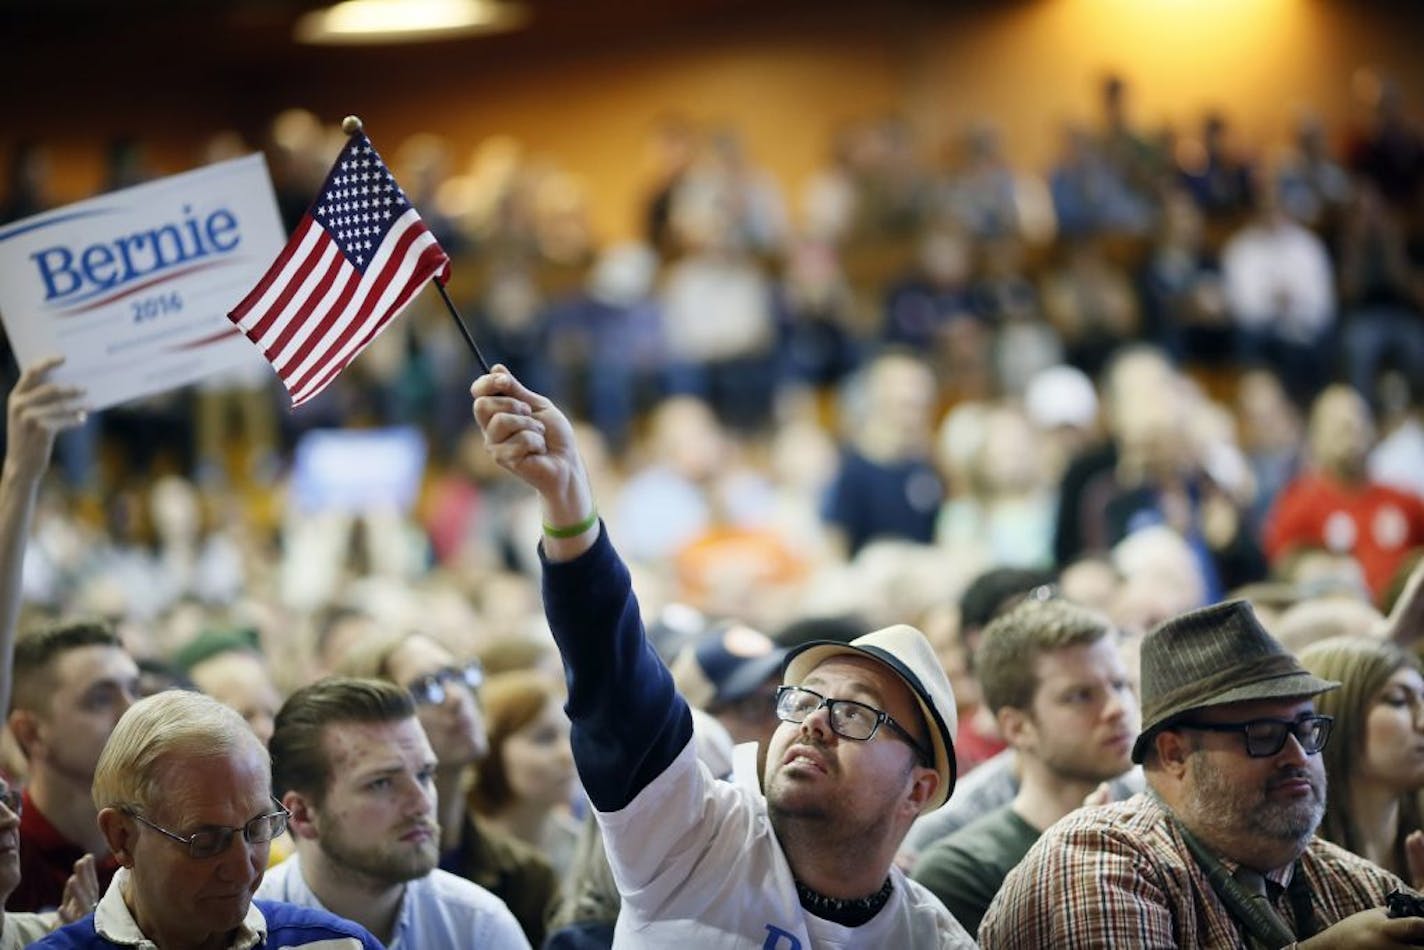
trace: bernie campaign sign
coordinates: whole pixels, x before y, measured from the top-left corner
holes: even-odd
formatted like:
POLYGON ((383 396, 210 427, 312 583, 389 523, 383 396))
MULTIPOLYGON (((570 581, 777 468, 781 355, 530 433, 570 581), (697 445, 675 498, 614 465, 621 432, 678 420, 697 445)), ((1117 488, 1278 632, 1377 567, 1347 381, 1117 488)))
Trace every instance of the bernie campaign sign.
POLYGON ((49 355, 63 355, 66 362, 53 373, 56 380, 85 388, 88 408, 99 409, 190 383, 213 374, 262 364, 261 356, 225 316, 281 248, 285 239, 264 158, 256 154, 124 189, 0 227, 0 317, 22 368, 49 355))

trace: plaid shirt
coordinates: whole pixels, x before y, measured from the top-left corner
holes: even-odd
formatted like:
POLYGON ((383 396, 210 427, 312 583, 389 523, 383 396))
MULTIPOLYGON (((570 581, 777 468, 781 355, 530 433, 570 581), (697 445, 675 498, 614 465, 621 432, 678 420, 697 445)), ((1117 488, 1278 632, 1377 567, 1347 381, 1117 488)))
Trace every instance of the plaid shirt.
MULTIPOLYGON (((1121 803, 1079 810, 1050 827, 1007 878, 985 917, 978 935, 983 950, 1014 950, 1130 948, 1208 948, 1226 950, 1245 947, 1241 930, 1210 886, 1162 803, 1146 793, 1121 803)), ((1322 929, 1356 912, 1384 905, 1386 893, 1403 885, 1393 874, 1316 837, 1300 860, 1311 890, 1316 921, 1322 929)), ((1282 919, 1294 926, 1289 899, 1283 895, 1273 902, 1282 919)), ((1281 885, 1289 878, 1290 868, 1267 875, 1281 885)))

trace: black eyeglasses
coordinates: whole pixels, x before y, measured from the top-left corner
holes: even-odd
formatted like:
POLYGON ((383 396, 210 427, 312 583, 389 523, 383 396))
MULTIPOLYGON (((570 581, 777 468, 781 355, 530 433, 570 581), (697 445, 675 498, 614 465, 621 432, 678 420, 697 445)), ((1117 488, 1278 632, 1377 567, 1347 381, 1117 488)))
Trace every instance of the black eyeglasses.
POLYGON ((438 705, 444 702, 448 695, 446 683, 461 683, 472 692, 478 692, 484 681, 484 670, 479 660, 473 660, 463 666, 451 666, 414 678, 406 687, 417 704, 426 705, 438 705))
POLYGON ((0 781, 0 803, 17 816, 22 813, 23 793, 21 789, 0 781))
POLYGON ((1280 752, 1288 736, 1294 735, 1306 755, 1313 755, 1321 751, 1328 741, 1333 723, 1333 717, 1327 715, 1309 714, 1294 720, 1286 720, 1266 718, 1236 723, 1179 722, 1172 727, 1208 731, 1241 733, 1245 735, 1248 756, 1261 758, 1274 756, 1280 752))
POLYGON ((799 724, 823 706, 828 709, 828 719, 832 731, 840 737, 857 741, 868 741, 874 737, 882 724, 911 746, 917 754, 920 763, 929 767, 934 760, 933 755, 927 752, 918 741, 886 712, 856 701, 841 699, 831 699, 813 691, 795 686, 784 685, 778 688, 776 696, 776 715, 783 721, 799 724))
POLYGON ((132 807, 123 810, 143 824, 185 845, 190 856, 195 859, 205 859, 219 855, 228 849, 234 836, 240 832, 247 842, 254 844, 266 843, 281 835, 287 829, 290 813, 273 797, 278 810, 255 817, 239 828, 233 827, 210 826, 202 828, 188 836, 179 835, 153 822, 132 807))

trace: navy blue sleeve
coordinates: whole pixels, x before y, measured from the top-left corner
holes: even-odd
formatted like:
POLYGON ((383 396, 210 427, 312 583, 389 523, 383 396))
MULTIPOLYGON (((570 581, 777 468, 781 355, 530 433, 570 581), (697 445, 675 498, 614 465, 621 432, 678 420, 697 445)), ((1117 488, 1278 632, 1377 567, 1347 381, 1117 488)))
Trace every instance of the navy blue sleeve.
POLYGON ((572 561, 552 563, 543 558, 543 596, 546 614, 563 659, 568 690, 567 712, 571 720, 573 753, 581 779, 594 807, 603 812, 619 811, 666 769, 692 738, 692 718, 686 702, 675 690, 670 673, 647 641, 628 571, 609 541, 606 527, 600 526, 599 538, 589 550, 572 561))

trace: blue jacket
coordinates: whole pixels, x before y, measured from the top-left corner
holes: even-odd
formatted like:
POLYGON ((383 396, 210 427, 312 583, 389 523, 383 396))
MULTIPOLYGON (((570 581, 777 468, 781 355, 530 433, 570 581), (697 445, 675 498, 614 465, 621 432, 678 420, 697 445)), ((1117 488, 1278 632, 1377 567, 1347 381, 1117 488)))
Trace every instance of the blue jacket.
MULTIPOLYGON (((305 908, 285 903, 258 899, 252 905, 261 912, 266 924, 266 938, 251 945, 254 950, 278 950, 285 947, 294 950, 319 944, 326 950, 335 950, 343 944, 326 942, 346 939, 349 950, 383 950, 381 943, 359 925, 324 911, 305 908)), ((90 914, 53 932, 30 947, 42 950, 87 950, 91 948, 132 948, 136 944, 116 942, 96 932, 94 915, 90 914)))

